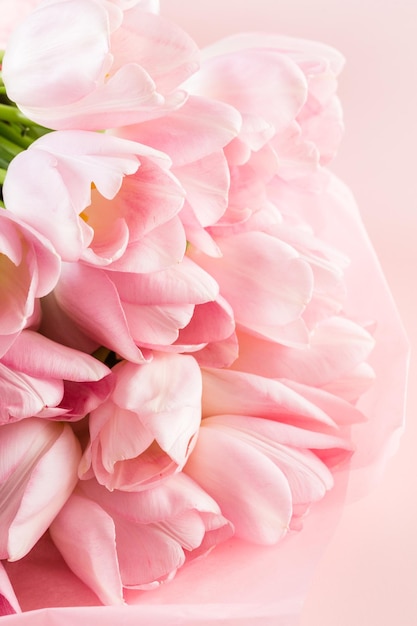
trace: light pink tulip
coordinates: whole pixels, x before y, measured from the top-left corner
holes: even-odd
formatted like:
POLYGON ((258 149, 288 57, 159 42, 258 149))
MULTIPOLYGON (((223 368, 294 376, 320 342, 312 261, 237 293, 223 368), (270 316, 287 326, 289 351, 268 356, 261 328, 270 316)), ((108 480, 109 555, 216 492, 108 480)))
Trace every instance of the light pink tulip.
MULTIPOLYGON (((29 118, 46 127, 56 129, 75 128, 95 130, 128 124, 159 115, 160 109, 176 107, 185 99, 185 93, 175 89, 198 68, 198 50, 192 39, 178 27, 157 15, 141 9, 141 5, 110 3, 103 0, 56 0, 41 4, 14 30, 8 41, 3 66, 3 76, 9 96, 29 118)), ((156 3, 146 2, 143 8, 156 10, 156 3)))
POLYGON ((201 374, 197 362, 190 356, 183 355, 155 354, 148 364, 138 365, 124 361, 116 365, 112 370, 115 380, 115 387, 110 397, 90 413, 89 422, 90 441, 84 453, 79 472, 82 479, 95 476, 99 483, 112 490, 136 491, 146 489, 168 476, 182 469, 194 445, 201 419, 201 374))
POLYGON ((177 215, 183 204, 184 191, 167 170, 170 163, 168 157, 148 147, 108 135, 84 131, 57 131, 43 136, 14 158, 9 167, 3 189, 6 208, 48 238, 64 261, 76 261, 81 259, 90 264, 102 266, 110 266, 123 271, 144 272, 158 270, 180 261, 184 253, 186 244, 185 235, 177 215))
POLYGON ((189 255, 218 281, 221 294, 232 306, 237 324, 257 336, 265 337, 274 340, 281 327, 289 325, 300 319, 312 295, 313 279, 311 269, 293 248, 283 241, 266 233, 254 231, 216 240, 222 253, 221 258, 213 258, 191 248, 189 255))
POLYGON ((17 338, 9 349, 0 359, 0 422, 5 423, 34 416, 65 419, 79 419, 100 403, 109 395, 112 385, 109 369, 101 362, 89 355, 56 343, 34 331, 24 330, 17 338))
POLYGON ((365 418, 360 411, 348 402, 320 388, 300 384, 288 379, 280 380, 239 371, 223 369, 202 368, 203 381, 202 412, 203 418, 218 414, 253 415, 313 431, 332 433, 340 432, 347 436, 348 431, 343 430, 345 426, 363 422, 365 418))
POLYGON ((224 514, 235 526, 237 536, 260 543, 272 543, 279 540, 291 528, 298 529, 311 504, 323 498, 326 492, 333 484, 332 473, 352 455, 351 425, 364 422, 363 414, 348 402, 323 390, 285 380, 280 381, 239 371, 211 369, 203 369, 203 397, 202 401, 203 419, 198 441, 185 469, 220 505, 224 514))
POLYGON ((203 61, 199 72, 189 79, 187 87, 191 93, 219 100, 235 107, 242 115, 243 122, 239 139, 248 149, 257 151, 271 139, 279 130, 283 129, 296 118, 307 97, 307 83, 304 75, 297 65, 278 51, 270 47, 243 47, 237 52, 215 52, 209 57, 208 53, 204 54, 203 61))
POLYGON ((185 256, 183 261, 167 269, 147 274, 134 274, 123 272, 107 271, 82 264, 63 263, 60 281, 55 289, 55 294, 57 302, 67 316, 87 335, 99 344, 113 350, 123 358, 138 363, 149 360, 149 349, 162 349, 178 340, 180 330, 190 322, 196 305, 215 301, 218 295, 218 285, 210 275, 185 256), (137 346, 145 348, 140 350, 137 346))
POLYGON ((79 443, 69 426, 35 418, 31 418, 14 424, 3 425, 0 430, 0 503, 0 555, 2 559, 17 560, 25 556, 46 530, 71 493, 77 482, 77 469, 81 454, 79 443))
MULTIPOLYGON (((19 0, 17 3, 16 0, 1 0, 1 5, 2 19, 0 25, 0 48, 5 49, 8 39, 15 28, 37 7, 44 1, 42 0, 19 0)), ((142 10, 157 14, 159 13, 159 0, 107 0, 107 2, 112 3, 124 11, 136 6, 142 10)))
POLYGON ((0 312, 0 334, 3 340, 0 344, 0 354, 11 344, 15 336, 32 321, 38 299, 48 294, 54 287, 58 279, 60 270, 60 260, 49 241, 18 218, 1 209, 0 214, 0 299, 1 303, 0 312))
POLYGON ((299 518, 305 514, 311 504, 320 500, 333 485, 332 473, 316 452, 324 452, 324 457, 346 459, 351 455, 350 443, 336 433, 326 433, 327 429, 310 430, 255 415, 224 414, 206 418, 202 422, 197 443, 184 470, 190 476, 217 501, 225 517, 233 523, 237 537, 260 544, 274 544, 287 534, 291 527, 299 528, 300 522, 299 518))
MULTIPOLYGON (((285 104, 283 111, 289 111, 290 96, 296 93, 296 67, 304 76, 305 98, 292 120, 287 116, 285 124, 274 124, 275 133, 272 142, 277 151, 280 163, 279 174, 286 180, 293 180, 295 175, 302 178, 304 167, 316 172, 318 164, 327 164, 333 157, 339 144, 343 130, 342 113, 338 98, 335 94, 337 87, 337 78, 344 65, 344 58, 338 51, 327 45, 317 42, 264 33, 244 33, 227 37, 203 49, 202 54, 202 70, 190 81, 197 86, 198 93, 213 89, 209 79, 216 67, 230 67, 246 55, 255 59, 257 54, 276 55, 283 69, 288 63, 288 69, 284 76, 289 92, 273 90, 273 98, 280 96, 285 104), (298 176, 295 171, 298 166, 298 176), (288 70, 292 66, 292 73, 288 70)), ((243 96, 235 106, 239 108, 248 106, 243 96)), ((267 109, 264 104, 264 109, 258 109, 264 120, 271 120, 264 113, 267 109)), ((231 83, 221 86, 226 95, 231 87, 231 83)), ((261 75, 255 78, 261 83, 261 75)), ((239 77, 233 77, 238 85, 239 77)))
POLYGON ((274 342, 242 332, 238 333, 240 350, 238 359, 232 364, 233 368, 271 377, 286 378, 311 385, 327 385, 352 374, 369 356, 374 348, 375 342, 371 334, 363 327, 347 319, 338 316, 329 318, 318 324, 309 334, 308 341, 303 345, 296 345, 274 342))
POLYGON ((186 200, 180 216, 187 235, 187 241, 215 256, 219 255, 218 247, 208 233, 205 227, 213 225, 221 218, 227 208, 230 179, 230 173, 223 149, 239 133, 241 126, 241 116, 234 107, 216 100, 191 95, 183 106, 159 118, 138 124, 117 129, 116 134, 154 147, 169 155, 173 163, 172 172, 180 182, 186 193, 186 200))
POLYGON ((223 517, 217 504, 185 474, 178 474, 154 488, 137 493, 110 492, 93 481, 81 482, 51 526, 52 538, 68 565, 81 580, 93 590, 104 604, 123 604, 123 589, 151 589, 172 578, 176 572, 186 561, 207 553, 217 544, 229 538, 234 533, 231 524, 223 517))

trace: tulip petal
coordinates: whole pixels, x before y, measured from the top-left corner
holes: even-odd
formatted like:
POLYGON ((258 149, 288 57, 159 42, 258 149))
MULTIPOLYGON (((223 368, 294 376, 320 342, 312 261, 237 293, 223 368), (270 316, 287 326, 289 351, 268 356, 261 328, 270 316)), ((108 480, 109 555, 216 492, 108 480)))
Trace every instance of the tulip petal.
POLYGON ((188 81, 187 87, 194 93, 223 101, 237 108, 241 113, 262 118, 277 130, 283 128, 293 120, 306 100, 307 88, 305 77, 295 63, 282 54, 272 50, 258 49, 256 50, 241 50, 238 54, 228 53, 206 59, 202 65, 199 72, 188 81))
POLYGON ((120 574, 124 586, 139 589, 152 588, 153 584, 161 582, 173 575, 185 562, 184 552, 180 544, 161 529, 152 525, 133 525, 120 518, 116 518, 116 531, 117 549, 120 566, 120 574))
POLYGON ((84 96, 93 88, 98 77, 107 64, 109 52, 108 25, 106 11, 102 6, 90 0, 64 0, 58 3, 49 3, 34 10, 15 30, 9 40, 2 70, 9 97, 20 104, 35 107, 55 107, 70 102, 75 102, 84 96), (78 13, 83 15, 84 20, 74 19, 78 13))
POLYGON ((64 425, 62 432, 50 448, 43 455, 33 469, 27 484, 16 515, 10 528, 8 546, 9 560, 18 560, 24 556, 44 533, 71 493, 77 481, 77 470, 81 454, 79 443, 69 426, 64 425))
POLYGON ((87 354, 55 342, 34 331, 24 330, 19 336, 2 359, 2 362, 12 368, 35 377, 45 378, 62 379, 73 381, 97 381, 108 375, 110 371, 104 363, 87 354))
POLYGON ((236 109, 220 101, 190 95, 186 102, 179 108, 157 119, 146 121, 138 125, 124 127, 117 130, 118 136, 126 137, 154 147, 170 155, 176 168, 184 165, 201 159, 222 148, 237 135, 241 125, 241 117, 236 109))
POLYGON ((228 300, 234 310, 236 322, 250 329, 253 325, 255 331, 259 330, 258 325, 288 324, 301 315, 311 297, 312 289, 312 277, 310 268, 291 247, 279 240, 260 232, 250 232, 216 240, 223 254, 223 258, 217 259, 207 257, 195 251, 192 254, 194 260, 198 263, 218 281, 222 295, 228 300))
POLYGON ((220 427, 206 427, 203 422, 195 448, 184 470, 191 477, 218 502, 224 516, 234 524, 236 536, 249 541, 262 544, 273 544, 283 537, 288 529, 292 514, 292 497, 288 482, 281 470, 269 459, 250 445, 231 435, 220 427))
POLYGON ((50 526, 50 532, 53 540, 71 570, 87 585, 93 590, 104 604, 123 604, 123 597, 122 584, 119 573, 119 564, 116 551, 116 539, 114 523, 111 517, 97 504, 89 499, 74 493, 50 526))
POLYGON ((132 339, 115 285, 105 273, 94 268, 79 264, 64 264, 60 280, 55 290, 56 299, 59 305, 64 311, 80 328, 100 345, 104 345, 113 350, 118 354, 134 362, 143 362, 145 358, 132 339))

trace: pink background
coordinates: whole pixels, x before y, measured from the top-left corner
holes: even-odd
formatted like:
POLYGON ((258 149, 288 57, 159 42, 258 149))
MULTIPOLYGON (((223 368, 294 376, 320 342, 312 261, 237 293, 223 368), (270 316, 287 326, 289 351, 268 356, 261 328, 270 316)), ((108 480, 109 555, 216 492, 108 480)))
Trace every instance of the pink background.
MULTIPOLYGON (((417 349, 417 282, 415 276, 417 265, 417 123, 417 3, 411 0, 240 0, 161 0, 162 12, 182 26, 202 45, 227 34, 244 30, 265 30, 322 41, 337 47, 347 59, 339 90, 345 112, 346 134, 333 169, 351 186, 357 198, 366 227, 376 250, 412 345, 417 349)), ((417 418, 416 358, 411 359, 406 428, 397 453, 389 462, 381 482, 368 497, 348 507, 317 571, 306 603, 301 626, 415 626, 417 622, 417 418)))

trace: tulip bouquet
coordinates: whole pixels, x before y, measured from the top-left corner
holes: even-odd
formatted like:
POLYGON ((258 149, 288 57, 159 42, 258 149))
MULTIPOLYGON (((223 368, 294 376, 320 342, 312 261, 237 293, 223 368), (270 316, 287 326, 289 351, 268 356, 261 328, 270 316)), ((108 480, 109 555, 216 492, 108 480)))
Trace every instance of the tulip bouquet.
POLYGON ((200 51, 189 35, 159 14, 158 0, 2 0, 0 116, 0 171, 2 190, 0 217, 0 543, 0 610, 4 624, 46 624, 67 624, 99 618, 102 624, 246 624, 295 624, 311 571, 347 496, 373 478, 401 423, 406 342, 349 190, 328 169, 342 134, 342 113, 335 89, 344 58, 334 49, 314 42, 256 33, 231 36, 200 51))

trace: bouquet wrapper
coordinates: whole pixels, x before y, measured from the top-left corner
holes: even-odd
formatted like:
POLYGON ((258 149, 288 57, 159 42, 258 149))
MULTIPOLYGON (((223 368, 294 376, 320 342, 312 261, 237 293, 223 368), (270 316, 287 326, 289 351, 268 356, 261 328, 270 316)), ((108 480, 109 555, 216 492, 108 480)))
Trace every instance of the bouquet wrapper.
POLYGON ((302 531, 291 533, 275 547, 261 547, 233 540, 221 545, 207 556, 182 568, 173 580, 153 591, 128 593, 126 606, 101 607, 96 598, 68 569, 47 536, 20 562, 5 565, 23 612, 2 617, 2 626, 70 626, 82 623, 89 624, 136 626, 141 623, 150 626, 207 626, 220 624, 242 626, 295 626, 299 621, 307 591, 317 565, 334 531, 346 503, 365 495, 380 477, 387 459, 396 449, 403 426, 404 402, 408 361, 408 343, 394 303, 350 192, 334 178, 333 183, 337 204, 323 216, 322 236, 351 257, 351 264, 346 273, 348 291, 347 314, 357 319, 374 323, 376 345, 370 361, 377 375, 374 385, 360 400, 359 407, 368 418, 367 422, 354 427, 353 438, 356 450, 349 467, 336 474, 335 486, 321 502, 314 506, 305 521, 302 531))

